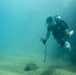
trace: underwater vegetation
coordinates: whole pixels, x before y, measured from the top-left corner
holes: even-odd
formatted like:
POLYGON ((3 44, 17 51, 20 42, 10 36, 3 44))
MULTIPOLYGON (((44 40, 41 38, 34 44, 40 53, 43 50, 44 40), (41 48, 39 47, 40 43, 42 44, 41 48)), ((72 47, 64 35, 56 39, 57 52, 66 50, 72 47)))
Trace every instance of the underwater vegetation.
POLYGON ((45 69, 41 74, 42 75, 54 75, 54 69, 47 68, 49 69, 45 69))
POLYGON ((64 70, 62 67, 55 66, 51 66, 46 68, 45 68, 40 75, 76 75, 76 73, 74 73, 74 72, 67 69, 66 71, 66 67, 64 70))

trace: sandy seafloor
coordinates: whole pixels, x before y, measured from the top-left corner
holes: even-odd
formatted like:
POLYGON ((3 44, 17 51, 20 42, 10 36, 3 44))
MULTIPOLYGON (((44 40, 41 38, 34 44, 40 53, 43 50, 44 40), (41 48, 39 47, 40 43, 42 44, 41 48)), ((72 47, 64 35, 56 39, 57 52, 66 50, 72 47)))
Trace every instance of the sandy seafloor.
POLYGON ((65 61, 61 59, 53 59, 55 60, 51 59, 49 60, 47 55, 47 58, 46 63, 43 62, 44 58, 44 56, 39 55, 35 55, 37 56, 30 54, 32 55, 18 56, 20 55, 15 56, 17 55, 13 56, 8 56, 4 59, 1 59, 0 62, 0 75, 76 75, 76 66, 71 64, 68 59, 68 61, 65 61), (28 64, 29 63, 32 62, 38 65, 40 67, 38 69, 30 71, 25 71, 24 69, 27 63, 28 64))

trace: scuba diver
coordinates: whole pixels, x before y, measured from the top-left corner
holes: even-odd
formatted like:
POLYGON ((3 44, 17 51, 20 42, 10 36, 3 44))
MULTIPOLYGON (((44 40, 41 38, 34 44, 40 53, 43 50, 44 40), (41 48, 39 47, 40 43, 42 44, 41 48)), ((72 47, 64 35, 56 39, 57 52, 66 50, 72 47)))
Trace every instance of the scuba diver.
POLYGON ((47 44, 46 43, 50 35, 51 30, 54 37, 55 40, 56 38, 58 45, 59 43, 59 47, 62 47, 66 49, 71 51, 71 46, 69 42, 67 41, 71 35, 72 35, 74 31, 72 29, 69 33, 68 27, 69 28, 65 21, 61 18, 62 17, 57 15, 53 17, 52 16, 48 16, 46 20, 47 29, 47 33, 45 37, 45 38, 42 39, 43 44, 47 44))

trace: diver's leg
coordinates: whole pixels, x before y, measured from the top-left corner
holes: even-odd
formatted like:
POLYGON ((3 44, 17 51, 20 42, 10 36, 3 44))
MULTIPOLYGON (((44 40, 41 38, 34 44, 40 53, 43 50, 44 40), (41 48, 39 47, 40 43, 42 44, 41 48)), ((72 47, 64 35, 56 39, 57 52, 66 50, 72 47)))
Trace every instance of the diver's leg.
POLYGON ((71 51, 71 46, 69 42, 65 41, 64 48, 71 51))
POLYGON ((65 41, 61 41, 57 40, 60 48, 61 47, 62 47, 67 50, 71 51, 71 46, 69 42, 65 41))
POLYGON ((73 35, 74 31, 72 29, 70 32, 66 29, 64 33, 65 37, 63 38, 67 39, 73 35))
POLYGON ((74 32, 72 29, 69 33, 69 36, 72 36, 74 32))
POLYGON ((59 47, 63 47, 65 43, 66 42, 62 39, 57 39, 57 43, 59 44, 59 47))

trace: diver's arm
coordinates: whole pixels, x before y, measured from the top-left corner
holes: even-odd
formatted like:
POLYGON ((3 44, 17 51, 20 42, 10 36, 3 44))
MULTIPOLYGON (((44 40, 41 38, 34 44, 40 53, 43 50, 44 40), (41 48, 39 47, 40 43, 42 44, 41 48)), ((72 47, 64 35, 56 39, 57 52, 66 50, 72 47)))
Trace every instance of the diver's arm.
POLYGON ((48 40, 50 35, 50 31, 47 31, 45 38, 47 42, 47 40, 48 40))
POLYGON ((50 35, 51 29, 50 24, 47 28, 46 38, 45 36, 46 42, 48 40, 50 35))
POLYGON ((51 29, 47 28, 47 32, 45 38, 44 40, 43 38, 43 43, 46 44, 46 43, 49 38, 51 29))

